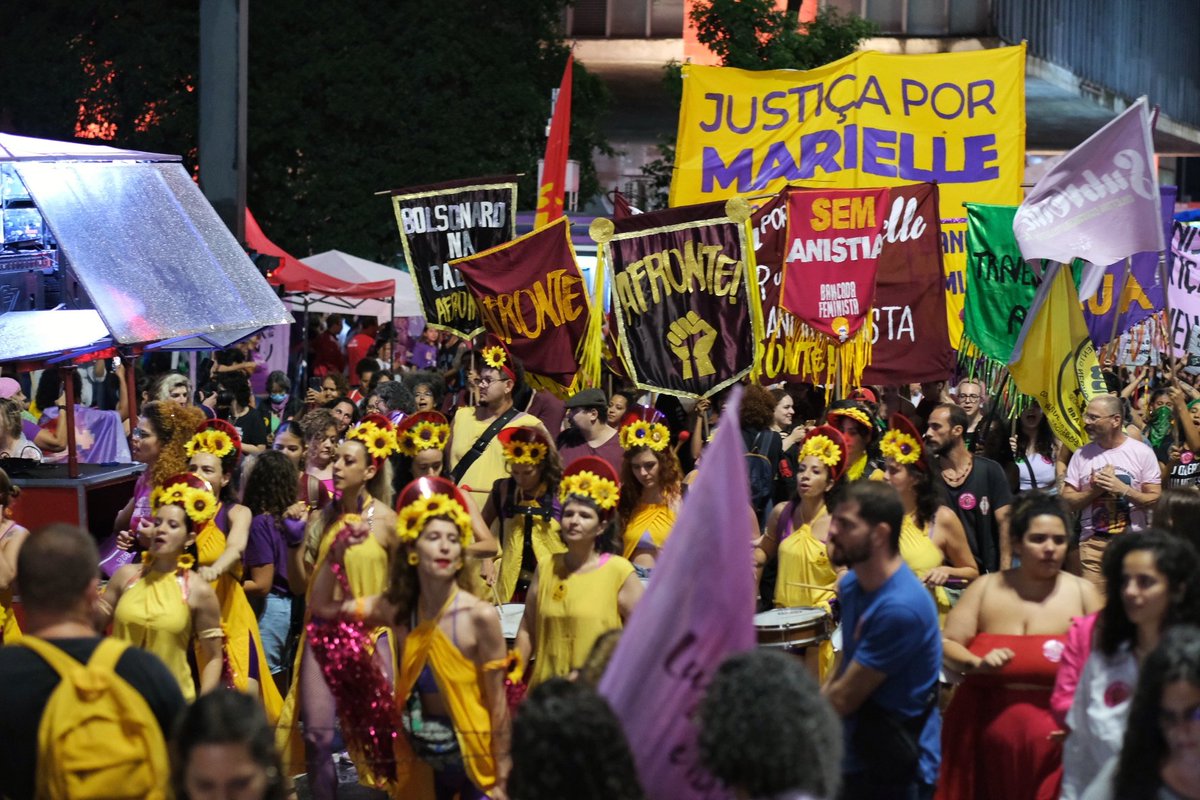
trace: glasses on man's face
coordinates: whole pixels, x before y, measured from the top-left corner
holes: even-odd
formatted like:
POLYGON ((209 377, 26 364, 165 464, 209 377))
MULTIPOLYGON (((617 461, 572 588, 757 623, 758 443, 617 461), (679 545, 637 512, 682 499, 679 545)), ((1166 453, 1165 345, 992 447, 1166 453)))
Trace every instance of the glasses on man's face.
POLYGON ((1200 723, 1200 704, 1182 712, 1177 712, 1173 710, 1164 708, 1160 709, 1158 713, 1158 720, 1160 725, 1164 730, 1168 730, 1188 724, 1195 724, 1200 723))
POLYGON ((982 399, 980 394, 959 394, 958 396, 959 400, 976 402, 982 399))

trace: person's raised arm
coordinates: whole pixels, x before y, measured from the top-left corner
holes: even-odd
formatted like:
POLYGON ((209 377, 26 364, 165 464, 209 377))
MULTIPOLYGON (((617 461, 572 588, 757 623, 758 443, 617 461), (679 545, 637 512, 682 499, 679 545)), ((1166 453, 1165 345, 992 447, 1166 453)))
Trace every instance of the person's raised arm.
POLYGON ((215 580, 241 562, 243 554, 248 543, 249 531, 252 515, 246 506, 237 504, 230 507, 228 515, 230 530, 226 537, 226 544, 224 549, 211 565, 197 568, 197 572, 206 580, 215 580))

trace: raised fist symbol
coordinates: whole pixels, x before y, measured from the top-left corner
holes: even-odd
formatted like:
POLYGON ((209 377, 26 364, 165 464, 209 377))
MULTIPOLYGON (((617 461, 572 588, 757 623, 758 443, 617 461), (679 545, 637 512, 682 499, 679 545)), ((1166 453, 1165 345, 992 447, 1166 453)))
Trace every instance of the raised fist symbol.
POLYGON ((666 338, 672 351, 682 364, 682 376, 685 381, 703 377, 716 373, 710 355, 718 331, 693 311, 689 311, 687 315, 677 320, 669 327, 666 338), (699 335, 697 339, 691 342, 691 337, 699 335))

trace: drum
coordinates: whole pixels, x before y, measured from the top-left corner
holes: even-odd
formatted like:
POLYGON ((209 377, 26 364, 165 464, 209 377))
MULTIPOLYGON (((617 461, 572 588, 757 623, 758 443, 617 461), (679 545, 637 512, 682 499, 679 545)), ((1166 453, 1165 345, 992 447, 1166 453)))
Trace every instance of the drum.
POLYGON ((516 639, 525 610, 524 604, 504 604, 498 607, 502 631, 510 649, 515 646, 516 639))
POLYGON ((832 629, 832 621, 828 613, 822 609, 813 607, 798 607, 773 609, 754 615, 754 621, 759 646, 792 650, 800 650, 829 639, 832 629))

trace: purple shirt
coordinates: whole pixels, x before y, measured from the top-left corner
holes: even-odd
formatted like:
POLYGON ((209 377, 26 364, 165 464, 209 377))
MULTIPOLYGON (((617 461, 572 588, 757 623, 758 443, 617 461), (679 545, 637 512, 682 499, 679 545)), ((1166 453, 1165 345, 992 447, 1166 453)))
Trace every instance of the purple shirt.
POLYGON ((269 514, 260 514, 253 517, 250 527, 247 545, 243 555, 243 563, 247 570, 253 567, 273 564, 275 568, 272 586, 272 590, 291 596, 287 573, 288 554, 284 539, 285 535, 274 516, 269 514))
POLYGON ((418 369, 430 369, 435 366, 438 354, 438 346, 424 341, 420 341, 413 346, 411 354, 412 364, 418 369))

